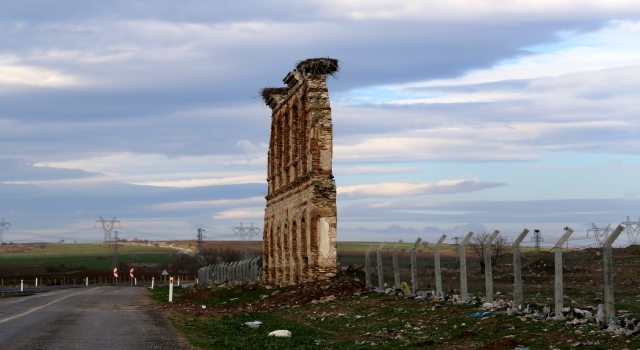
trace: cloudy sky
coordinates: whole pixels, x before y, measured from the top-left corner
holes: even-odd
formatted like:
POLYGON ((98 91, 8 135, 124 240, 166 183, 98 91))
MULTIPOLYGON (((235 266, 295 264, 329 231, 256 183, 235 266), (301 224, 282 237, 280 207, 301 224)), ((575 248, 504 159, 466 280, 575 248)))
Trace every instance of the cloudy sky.
POLYGON ((640 217, 640 9, 635 1, 514 1, 474 0, 428 1, 385 0, 261 1, 33 1, 5 2, 0 10, 0 218, 13 224, 5 233, 4 241, 63 240, 101 241, 103 232, 93 224, 101 216, 121 220, 121 237, 192 239, 198 227, 204 228, 208 239, 234 239, 232 228, 241 223, 262 226, 270 113, 257 96, 261 87, 278 85, 299 59, 329 55, 343 62, 340 77, 328 80, 334 120, 334 169, 338 190, 339 240, 436 240, 440 235, 497 229, 514 238, 523 228, 540 229, 549 242, 558 237, 566 225, 575 229, 573 244, 588 244, 587 228, 640 217))

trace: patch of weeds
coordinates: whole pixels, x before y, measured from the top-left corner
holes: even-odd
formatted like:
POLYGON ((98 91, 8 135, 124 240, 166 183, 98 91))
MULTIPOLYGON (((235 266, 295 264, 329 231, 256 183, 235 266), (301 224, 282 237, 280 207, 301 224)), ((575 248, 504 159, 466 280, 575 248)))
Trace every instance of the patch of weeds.
POLYGON ((185 334, 191 344, 198 347, 208 349, 258 349, 262 350, 273 349, 317 349, 316 340, 331 338, 329 333, 288 320, 272 313, 243 313, 245 314, 230 315, 219 317, 212 316, 208 317, 192 318, 182 315, 176 315, 170 318, 174 327, 185 334), (285 338, 269 337, 267 333, 282 329, 292 331, 292 338, 285 338), (252 329, 243 323, 258 320, 264 323, 257 329, 252 329))

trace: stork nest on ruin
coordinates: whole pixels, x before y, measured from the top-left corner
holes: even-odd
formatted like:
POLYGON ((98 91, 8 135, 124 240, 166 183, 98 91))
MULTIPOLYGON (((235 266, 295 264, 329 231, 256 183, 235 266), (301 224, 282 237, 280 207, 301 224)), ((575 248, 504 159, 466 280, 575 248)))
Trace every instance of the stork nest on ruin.
POLYGON ((327 57, 321 57, 317 58, 312 58, 300 61, 296 63, 296 70, 304 75, 328 75, 336 78, 340 68, 340 64, 339 60, 327 57))
POLYGON ((289 88, 285 87, 266 87, 260 90, 260 94, 265 104, 268 104, 269 98, 270 100, 271 95, 287 95, 289 90, 289 88))

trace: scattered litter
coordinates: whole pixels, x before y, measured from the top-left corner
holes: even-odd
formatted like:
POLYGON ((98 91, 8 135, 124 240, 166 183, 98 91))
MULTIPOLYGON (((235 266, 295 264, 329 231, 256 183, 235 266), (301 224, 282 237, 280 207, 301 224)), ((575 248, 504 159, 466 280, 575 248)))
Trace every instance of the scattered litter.
POLYGON ((255 321, 251 322, 245 322, 245 326, 246 325, 253 329, 258 329, 262 322, 258 321, 255 321))
POLYGON ((290 331, 286 330, 278 330, 271 332, 267 335, 269 336, 282 337, 286 337, 290 338, 292 335, 290 331))
POLYGON ((206 309, 206 306, 204 305, 202 305, 202 309, 206 309))
POLYGON ((483 317, 484 316, 490 315, 493 313, 490 311, 485 312, 483 311, 477 311, 479 312, 472 313, 470 317, 473 318, 483 317))

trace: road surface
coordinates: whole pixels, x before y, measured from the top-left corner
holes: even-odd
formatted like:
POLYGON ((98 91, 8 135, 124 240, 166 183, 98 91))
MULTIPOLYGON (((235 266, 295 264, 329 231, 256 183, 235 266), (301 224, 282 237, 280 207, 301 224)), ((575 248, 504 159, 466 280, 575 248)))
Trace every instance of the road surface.
POLYGON ((187 348, 159 313, 143 307, 151 302, 145 295, 145 288, 135 287, 83 287, 50 291, 29 296, 0 299, 0 349, 183 349, 187 348))

